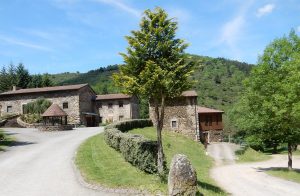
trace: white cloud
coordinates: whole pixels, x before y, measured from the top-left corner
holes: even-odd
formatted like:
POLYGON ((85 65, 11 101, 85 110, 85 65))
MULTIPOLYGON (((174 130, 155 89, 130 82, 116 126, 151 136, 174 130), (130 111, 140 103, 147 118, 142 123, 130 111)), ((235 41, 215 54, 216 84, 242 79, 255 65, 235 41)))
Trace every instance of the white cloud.
POLYGON ((142 13, 141 11, 132 7, 131 7, 120 0, 93 0, 93 1, 106 4, 121 10, 126 12, 130 14, 135 16, 136 17, 140 17, 142 13))
POLYGON ((238 38, 240 34, 241 30, 243 27, 245 23, 245 20, 243 15, 239 15, 234 18, 226 23, 225 24, 222 29, 222 32, 220 40, 222 42, 224 42, 231 46, 234 45, 235 42, 238 38))
POLYGON ((23 41, 15 39, 16 38, 9 37, 2 35, 0 35, 0 40, 1 40, 7 43, 15 45, 22 46, 28 48, 36 49, 37 50, 48 51, 52 51, 51 49, 40 45, 35 44, 28 42, 23 41))
POLYGON ((256 12, 256 16, 259 17, 261 17, 272 12, 275 8, 275 4, 268 4, 264 5, 265 6, 259 8, 256 12))

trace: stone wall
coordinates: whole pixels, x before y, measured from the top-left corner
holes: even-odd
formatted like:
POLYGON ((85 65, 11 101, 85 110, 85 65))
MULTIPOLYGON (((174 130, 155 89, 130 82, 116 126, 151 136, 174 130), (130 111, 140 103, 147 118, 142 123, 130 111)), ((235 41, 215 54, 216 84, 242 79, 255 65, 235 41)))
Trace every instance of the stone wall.
POLYGON ((38 126, 38 130, 41 131, 61 131, 72 130, 73 128, 73 126, 71 125, 58 125, 50 126, 46 126, 42 125, 44 126, 38 126))
MULTIPOLYGON (((196 117, 196 110, 197 98, 195 97, 178 97, 180 98, 175 98, 166 102, 165 112, 164 123, 164 129, 181 133, 192 138, 192 139, 196 139, 197 134, 196 133, 197 118, 196 117), (172 125, 172 120, 174 124, 172 125)), ((149 111, 150 119, 152 120, 155 125, 156 123, 155 116, 155 112, 153 103, 150 103, 149 111)))
POLYGON ((139 117, 138 106, 138 104, 137 99, 116 99, 112 100, 103 100, 99 101, 99 100, 96 102, 100 117, 102 117, 102 123, 106 123, 115 122, 122 120, 134 119, 139 117), (119 107, 119 102, 123 102, 123 107, 119 107), (109 108, 109 104, 113 105, 111 106, 113 107, 109 108))
POLYGON ((95 97, 95 93, 90 89, 91 88, 87 86, 79 90, 79 106, 80 116, 80 120, 82 124, 86 124, 86 119, 84 114, 82 113, 97 113, 97 111, 94 106, 95 106, 95 101, 94 103, 95 97))
POLYGON ((4 96, 0 97, 1 112, 1 115, 14 114, 23 114, 23 105, 34 101, 38 98, 42 97, 52 102, 53 103, 57 104, 62 108, 63 108, 63 104, 64 102, 68 102, 68 108, 63 110, 68 114, 68 123, 75 124, 79 124, 80 122, 79 100, 79 96, 78 91, 59 91, 57 92, 52 92, 25 94, 19 94, 7 96, 4 96), (7 110, 7 106, 11 106, 12 111, 8 113, 7 110))

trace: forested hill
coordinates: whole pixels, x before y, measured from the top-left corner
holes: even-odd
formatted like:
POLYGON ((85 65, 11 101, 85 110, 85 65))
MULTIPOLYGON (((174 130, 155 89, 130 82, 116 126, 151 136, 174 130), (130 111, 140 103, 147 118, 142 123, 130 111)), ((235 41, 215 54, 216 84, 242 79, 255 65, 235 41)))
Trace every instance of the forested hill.
MULTIPOLYGON (((196 81, 195 89, 198 93, 198 103, 201 105, 225 110, 229 106, 236 100, 238 94, 242 89, 242 82, 249 73, 253 65, 236 61, 234 61, 222 58, 213 58, 194 55, 190 55, 189 60, 195 62, 196 66, 195 72, 193 77, 196 81)), ((51 75, 51 78, 56 85, 60 85, 84 83, 89 83, 97 93, 115 93, 119 91, 114 85, 111 76, 114 73, 118 71, 118 65, 112 65, 105 68, 101 68, 84 73, 66 73, 51 75)))

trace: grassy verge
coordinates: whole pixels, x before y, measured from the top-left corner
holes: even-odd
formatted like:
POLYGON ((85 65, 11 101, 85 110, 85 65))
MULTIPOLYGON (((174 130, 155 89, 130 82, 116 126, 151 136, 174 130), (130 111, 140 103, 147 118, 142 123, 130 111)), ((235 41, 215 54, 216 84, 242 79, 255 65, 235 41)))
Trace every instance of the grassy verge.
POLYGON ((7 135, 6 135, 2 129, 0 129, 0 151, 4 151, 5 150, 7 146, 11 146, 15 141, 15 139, 14 138, 7 135))
POLYGON ((270 168, 272 169, 265 171, 270 175, 271 175, 295 182, 300 183, 300 170, 294 170, 290 171, 286 168, 270 168))
MULTIPOLYGON (((147 174, 137 169, 125 161, 121 154, 117 152, 113 149, 107 146, 103 138, 103 134, 101 134, 90 138, 82 144, 79 148, 76 159, 76 164, 82 172, 87 181, 94 183, 99 183, 111 187, 133 188, 143 190, 147 190, 153 193, 160 193, 167 194, 167 184, 161 183, 158 177, 159 176, 147 174)), ((195 169, 197 170, 199 191, 205 195, 226 195, 220 188, 216 186, 213 180, 209 176, 209 170, 213 164, 212 160, 207 156, 205 155, 203 146, 179 134, 167 132, 163 132, 163 142, 168 166, 174 154, 181 153, 187 155, 195 169)), ((145 128, 143 129, 137 129, 130 131, 133 133, 142 134, 151 139, 156 139, 156 133, 154 128, 145 128)))
POLYGON ((242 150, 236 151, 237 158, 237 162, 239 163, 248 162, 256 162, 265 161, 272 158, 270 156, 258 151, 256 151, 249 147, 245 150, 242 150))

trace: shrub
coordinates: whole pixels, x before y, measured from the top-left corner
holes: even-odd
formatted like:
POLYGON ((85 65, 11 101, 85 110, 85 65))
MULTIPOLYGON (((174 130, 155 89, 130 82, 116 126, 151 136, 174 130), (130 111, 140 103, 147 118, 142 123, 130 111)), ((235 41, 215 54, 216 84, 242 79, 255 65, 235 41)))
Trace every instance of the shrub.
POLYGON ((36 101, 32 102, 29 103, 23 106, 24 108, 24 113, 27 114, 41 114, 45 112, 51 105, 52 104, 49 100, 42 98, 38 98, 36 101))
POLYGON ((149 126, 152 126, 152 122, 149 120, 132 120, 130 121, 126 121, 110 125, 105 128, 104 138, 107 144, 121 153, 127 162, 131 163, 134 166, 145 172, 150 173, 157 173, 157 142, 148 139, 141 135, 131 134, 126 132, 134 128, 141 128, 149 126))
POLYGON ((25 122, 30 124, 37 123, 41 122, 42 118, 40 114, 24 114, 21 116, 21 120, 25 122))
POLYGON ((0 131, 0 141, 1 141, 5 140, 5 136, 4 131, 3 133, 1 129, 0 131))

